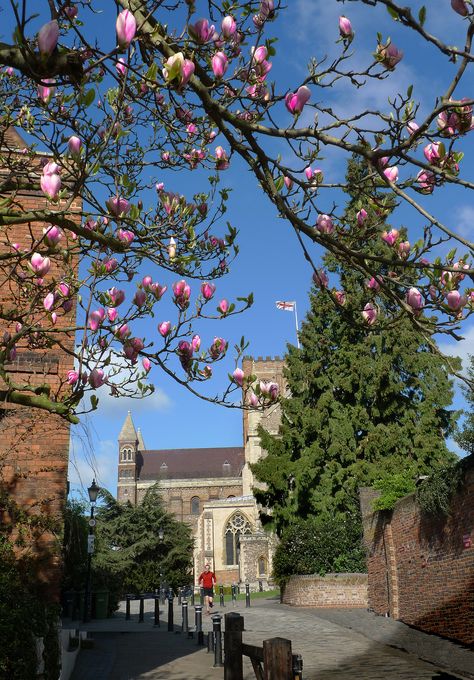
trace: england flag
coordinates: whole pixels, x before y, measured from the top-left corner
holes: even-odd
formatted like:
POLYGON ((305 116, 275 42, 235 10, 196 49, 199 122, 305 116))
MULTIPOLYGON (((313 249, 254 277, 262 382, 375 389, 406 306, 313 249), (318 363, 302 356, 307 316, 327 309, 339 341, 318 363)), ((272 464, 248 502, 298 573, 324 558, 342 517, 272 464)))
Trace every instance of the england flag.
POLYGON ((286 311, 294 311, 296 302, 294 301, 276 301, 276 305, 277 309, 283 310, 286 311))

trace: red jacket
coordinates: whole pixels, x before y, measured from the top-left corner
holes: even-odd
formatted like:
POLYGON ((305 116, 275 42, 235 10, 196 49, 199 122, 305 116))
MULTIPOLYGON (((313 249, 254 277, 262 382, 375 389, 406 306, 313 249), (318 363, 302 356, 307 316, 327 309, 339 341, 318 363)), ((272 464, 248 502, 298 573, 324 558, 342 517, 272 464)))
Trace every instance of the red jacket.
POLYGON ((203 571, 205 572, 202 572, 198 580, 200 584, 202 580, 202 586, 205 588, 212 588, 216 581, 216 578, 214 573, 210 571, 209 572, 203 571))

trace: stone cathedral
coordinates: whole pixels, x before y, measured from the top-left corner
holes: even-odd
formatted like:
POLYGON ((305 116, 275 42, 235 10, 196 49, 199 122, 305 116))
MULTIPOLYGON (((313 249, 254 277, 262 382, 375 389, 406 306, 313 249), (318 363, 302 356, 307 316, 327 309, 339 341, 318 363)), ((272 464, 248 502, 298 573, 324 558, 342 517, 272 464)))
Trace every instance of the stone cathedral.
MULTIPOLYGON (((158 483, 165 508, 177 518, 190 524, 194 535, 194 575, 195 581, 207 562, 214 569, 219 584, 227 584, 249 582, 254 585, 261 580, 265 588, 271 575, 275 537, 262 529, 259 519, 259 509, 252 492, 255 483, 250 466, 264 454, 259 444, 257 428, 260 423, 270 433, 277 433, 280 420, 280 406, 274 405, 261 412, 243 411, 243 445, 239 447, 222 447, 187 449, 147 449, 142 432, 135 429, 130 411, 127 416, 118 437, 119 451, 117 499, 122 502, 140 503, 147 489, 158 483)), ((254 374, 261 380, 278 382, 280 393, 284 393, 283 362, 280 358, 257 358, 246 357, 243 361, 243 369, 246 375, 254 374)))

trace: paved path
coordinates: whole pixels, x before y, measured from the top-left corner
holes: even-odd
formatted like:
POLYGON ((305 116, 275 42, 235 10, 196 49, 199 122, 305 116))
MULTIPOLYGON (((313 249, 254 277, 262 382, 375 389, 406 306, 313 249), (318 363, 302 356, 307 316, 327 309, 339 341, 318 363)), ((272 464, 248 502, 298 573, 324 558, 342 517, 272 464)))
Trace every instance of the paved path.
MULTIPOLYGON (((303 680, 449 680, 453 678, 474 678, 474 653, 460 646, 430 635, 414 631, 400 622, 378 617, 363 610, 320 610, 288 607, 275 600, 255 600, 248 610, 242 601, 218 611, 223 614, 227 611, 237 611, 243 615, 245 623, 244 642, 260 645, 264 639, 277 636, 291 638, 293 652, 302 654, 304 662, 303 680)), ((153 601, 147 601, 145 609, 145 622, 137 623, 138 603, 132 603, 132 621, 125 621, 124 606, 112 619, 92 622, 79 628, 89 630, 96 643, 93 649, 81 651, 72 680, 158 680, 166 678, 170 680, 223 680, 223 669, 213 669, 213 656, 197 646, 195 639, 187 639, 175 625, 176 633, 167 632, 166 607, 161 608, 161 629, 153 628, 153 601)), ((244 680, 254 680, 254 675, 249 662, 244 663, 244 680)), ((206 633, 212 627, 209 617, 204 617, 203 627, 206 633)), ((175 606, 174 617, 175 622, 181 623, 181 612, 175 606)), ((190 623, 194 617, 190 608, 190 623)))

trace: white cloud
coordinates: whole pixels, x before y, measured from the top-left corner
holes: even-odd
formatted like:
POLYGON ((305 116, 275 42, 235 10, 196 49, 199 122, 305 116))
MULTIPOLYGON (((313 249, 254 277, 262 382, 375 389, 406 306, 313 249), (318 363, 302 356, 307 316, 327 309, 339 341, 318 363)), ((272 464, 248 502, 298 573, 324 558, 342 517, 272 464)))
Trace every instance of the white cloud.
POLYGON ((99 399, 98 409, 102 418, 108 418, 112 417, 115 419, 121 414, 125 416, 128 410, 133 410, 134 413, 141 413, 153 411, 166 411, 172 406, 172 402, 168 395, 160 388, 156 388, 152 394, 142 398, 127 397, 123 396, 119 397, 115 397, 110 394, 110 390, 105 385, 94 392, 99 399))
POLYGON ((469 355, 474 355, 474 325, 464 330, 463 334, 463 340, 457 342, 453 339, 442 341, 438 343, 438 347, 443 354, 450 356, 456 356, 461 358, 463 363, 463 372, 465 372, 469 365, 469 355))
POLYGON ((91 429, 86 425, 79 429, 75 429, 71 437, 68 475, 72 490, 77 495, 87 497, 87 488, 91 483, 92 479, 95 478, 100 487, 106 488, 113 493, 115 492, 117 469, 117 442, 110 440, 98 440, 96 436, 91 433, 91 429))
POLYGON ((470 238, 474 237, 474 207, 470 205, 465 205, 457 208, 457 223, 458 231, 463 237, 470 238))

